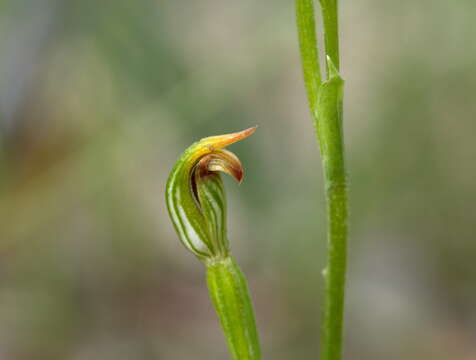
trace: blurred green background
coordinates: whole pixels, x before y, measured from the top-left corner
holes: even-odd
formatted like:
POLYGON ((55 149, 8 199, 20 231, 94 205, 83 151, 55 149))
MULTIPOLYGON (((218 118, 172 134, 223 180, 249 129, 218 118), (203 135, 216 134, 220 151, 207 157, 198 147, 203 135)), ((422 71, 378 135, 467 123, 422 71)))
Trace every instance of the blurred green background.
MULTIPOLYGON (((320 274, 325 262, 325 218, 320 164, 305 96, 298 55, 293 2, 288 0, 262 1, 184 1, 0 0, 0 360, 228 359, 227 350, 206 291, 203 266, 181 246, 166 213, 163 196, 166 177, 182 150, 200 138, 260 125, 255 135, 231 148, 241 159, 248 173, 241 187, 227 179, 230 237, 234 253, 250 281, 265 359, 317 359, 322 280, 320 274)), ((476 359, 476 165, 476 70, 476 7, 473 0, 447 1, 392 1, 341 1, 342 67, 346 82, 345 129, 350 180, 351 213, 345 359, 462 359, 476 359)))

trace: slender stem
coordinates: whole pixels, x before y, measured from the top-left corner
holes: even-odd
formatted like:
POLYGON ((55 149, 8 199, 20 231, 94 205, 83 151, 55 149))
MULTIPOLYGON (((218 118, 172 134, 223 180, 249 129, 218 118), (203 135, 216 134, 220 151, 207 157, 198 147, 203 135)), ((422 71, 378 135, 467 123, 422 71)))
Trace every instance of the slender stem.
POLYGON ((313 117, 315 116, 317 109, 318 90, 321 84, 321 74, 318 55, 318 51, 315 26, 314 11, 314 0, 296 0, 296 20, 297 20, 300 49, 305 85, 308 97, 309 104, 313 117))
POLYGON ((337 0, 320 0, 324 24, 324 32, 327 72, 327 80, 321 83, 318 65, 318 55, 315 31, 314 11, 311 0, 296 0, 297 23, 299 36, 305 83, 310 105, 316 128, 316 136, 319 144, 325 183, 327 210, 328 256, 327 265, 324 272, 326 285, 323 323, 321 341, 321 360, 341 360, 342 354, 344 306, 347 253, 347 227, 348 205, 342 122, 343 88, 343 81, 338 72, 339 64, 339 54, 337 0), (316 83, 321 84, 317 90, 311 85, 316 83), (313 64, 313 69, 308 68, 313 64))
MULTIPOLYGON (((323 17, 324 27, 324 31, 325 51, 327 56, 329 56, 337 70, 341 69, 340 68, 339 48, 338 19, 338 0, 320 0, 321 8, 323 17)), ((329 77, 329 68, 327 65, 327 73, 329 77)))
POLYGON ((324 314, 323 331, 321 337, 321 358, 324 360, 339 360, 342 356, 343 328, 345 288, 347 236, 347 195, 345 182, 340 184, 336 183, 331 186, 327 191, 328 231, 328 241, 329 245, 328 260, 328 264, 325 271, 326 285, 326 296, 324 314))
POLYGON ((330 79, 322 85, 318 102, 318 130, 320 141, 320 146, 325 182, 328 223, 328 262, 325 270, 326 296, 324 310, 323 328, 321 340, 321 352, 323 360, 341 360, 342 351, 345 284, 347 248, 347 190, 344 157, 342 118, 343 81, 330 60, 328 62, 330 79))
POLYGON ((211 260, 206 263, 207 267, 207 281, 210 295, 226 337, 229 349, 234 360, 260 360, 261 356, 258 336, 251 299, 246 281, 241 271, 236 263, 230 256, 226 258, 218 260, 211 260))

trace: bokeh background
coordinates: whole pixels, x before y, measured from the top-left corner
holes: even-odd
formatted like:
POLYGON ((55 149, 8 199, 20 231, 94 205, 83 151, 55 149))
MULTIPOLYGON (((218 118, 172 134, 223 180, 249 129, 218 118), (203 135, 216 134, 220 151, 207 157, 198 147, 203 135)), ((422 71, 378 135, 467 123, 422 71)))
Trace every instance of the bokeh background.
MULTIPOLYGON (((288 0, 262 1, 177 1, 153 0, 127 1, 5 0, 0 2, 0 360, 228 359, 227 350, 206 291, 203 266, 181 246, 166 213, 163 194, 167 175, 181 152, 196 139, 259 125, 256 134, 231 148, 242 159, 248 175, 240 187, 227 178, 230 237, 233 250, 250 282, 265 359, 316 359, 319 351, 318 337, 322 286, 321 271, 325 262, 325 217, 320 164, 300 73, 293 2, 288 0)), ((345 124, 351 203, 351 213, 345 359, 399 359, 476 360, 476 145, 476 44, 475 1, 396 0, 341 1, 343 75, 346 80, 345 124)))

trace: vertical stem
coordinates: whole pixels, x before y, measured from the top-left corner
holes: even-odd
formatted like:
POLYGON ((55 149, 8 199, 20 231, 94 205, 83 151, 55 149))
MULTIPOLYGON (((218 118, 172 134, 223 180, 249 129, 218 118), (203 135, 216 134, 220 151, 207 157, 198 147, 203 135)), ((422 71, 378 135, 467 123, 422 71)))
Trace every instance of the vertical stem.
POLYGON ((314 0, 296 0, 296 19, 297 23, 303 74, 310 108, 313 117, 315 116, 317 108, 318 91, 321 84, 321 75, 318 54, 314 14, 314 0))
POLYGON ((348 210, 347 189, 344 156, 344 149, 342 119, 343 82, 332 62, 328 59, 329 79, 321 87, 318 103, 318 120, 317 124, 325 183, 328 224, 328 262, 324 273, 326 284, 324 314, 321 342, 321 352, 323 360, 341 360, 342 352, 345 283, 347 256, 347 220, 348 210))
POLYGON ((326 290, 326 295, 324 312, 323 329, 321 340, 321 358, 324 360, 339 360, 342 356, 343 327, 345 287, 346 263, 347 235, 347 195, 345 182, 339 183, 335 183, 327 189, 328 233, 328 244, 329 248, 328 257, 328 264, 325 270, 326 290))
MULTIPOLYGON (((327 56, 329 56, 337 70, 341 69, 340 68, 339 46, 338 21, 338 0, 320 0, 323 18, 324 26, 324 31, 325 51, 327 56)), ((329 68, 327 65, 327 73, 329 77, 329 68)))
POLYGON ((226 337, 229 349, 233 359, 238 360, 260 360, 261 358, 259 342, 252 305, 247 284, 245 279, 239 267, 231 257, 218 260, 210 260, 207 264, 207 281, 210 295, 226 337))
POLYGON ((340 360, 342 356, 343 328, 345 283, 347 256, 347 226, 348 206, 342 122, 343 82, 338 72, 340 62, 339 51, 337 0, 320 0, 324 24, 324 32, 327 72, 327 81, 321 82, 315 30, 314 11, 311 0, 295 0, 300 47, 304 76, 308 98, 317 131, 316 135, 320 149, 325 185, 327 212, 328 252, 327 266, 324 272, 326 288, 321 343, 321 360, 340 360), (317 91, 313 84, 319 84, 317 91))

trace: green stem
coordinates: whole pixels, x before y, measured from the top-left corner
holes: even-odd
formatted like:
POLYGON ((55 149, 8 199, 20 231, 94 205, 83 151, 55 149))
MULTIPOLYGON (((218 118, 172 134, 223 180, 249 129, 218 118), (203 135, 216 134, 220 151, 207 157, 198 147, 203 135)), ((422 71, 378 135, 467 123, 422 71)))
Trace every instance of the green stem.
POLYGON ((321 84, 321 75, 318 55, 318 51, 315 26, 314 11, 314 0, 296 0, 296 19, 298 27, 298 32, 302 64, 302 68, 304 76, 304 80, 311 112, 314 116, 317 110, 318 91, 321 84))
MULTIPOLYGON (((338 0, 320 0, 324 25, 324 31, 325 51, 327 56, 329 56, 337 70, 341 69, 340 68, 339 48, 338 19, 338 0)), ((329 77, 329 67, 327 67, 327 73, 329 77)))
POLYGON ((346 264, 347 234, 347 196, 345 183, 331 187, 327 192, 328 230, 328 240, 329 244, 328 263, 325 273, 326 281, 326 299, 324 313, 323 332, 321 338, 321 358, 324 360, 339 360, 342 356, 343 328, 346 264))
POLYGON ((312 0, 295 0, 300 49, 306 88, 310 106, 316 129, 316 135, 320 149, 324 176, 327 208, 328 258, 325 274, 325 300, 321 341, 321 360, 340 360, 342 356, 343 328, 345 283, 347 256, 347 224, 348 206, 346 176, 344 157, 344 146, 342 126, 343 81, 338 72, 339 64, 339 52, 337 0, 320 0, 324 24, 324 32, 327 72, 327 81, 321 82, 315 30, 314 11, 312 0), (315 83, 319 84, 316 91, 315 83))
POLYGON ((325 182, 326 199, 327 205, 328 257, 327 266, 324 273, 326 286, 325 296, 324 315, 321 340, 321 360, 340 360, 342 355, 344 304, 347 249, 347 209, 348 205, 342 127, 342 117, 343 81, 330 60, 328 62, 330 79, 321 86, 318 103, 318 120, 317 125, 325 182))
POLYGON ((236 263, 230 256, 226 258, 218 260, 210 260, 206 263, 207 267, 207 281, 210 295, 226 337, 229 349, 234 360, 260 360, 261 356, 258 336, 254 317, 254 313, 246 281, 240 269, 236 263))

